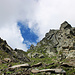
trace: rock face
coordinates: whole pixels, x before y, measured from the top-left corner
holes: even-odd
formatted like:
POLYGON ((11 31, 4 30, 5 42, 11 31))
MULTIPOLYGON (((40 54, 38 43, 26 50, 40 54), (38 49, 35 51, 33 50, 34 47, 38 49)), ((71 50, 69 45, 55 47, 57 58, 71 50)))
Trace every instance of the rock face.
POLYGON ((61 30, 68 29, 72 28, 70 24, 66 21, 62 23, 60 29, 61 30))
POLYGON ((5 61, 6 62, 12 62, 10 61, 15 62, 21 61, 22 63, 22 61, 27 62, 31 61, 26 57, 26 52, 25 52, 22 50, 17 49, 13 50, 7 43, 6 41, 0 38, 0 59, 5 61))
POLYGON ((39 57, 37 58, 44 58, 44 55, 41 53, 36 52, 34 53, 28 53, 28 55, 31 59, 31 57, 35 58, 39 57))
POLYGON ((62 23, 59 30, 50 30, 40 42, 38 42, 36 46, 32 45, 31 45, 30 49, 26 52, 25 52, 22 50, 16 48, 14 51, 9 45, 8 45, 6 41, 5 41, 0 38, 0 75, 34 75, 32 74, 39 75, 62 75, 60 74, 67 75, 65 74, 70 75, 75 75, 75 27, 72 27, 69 23, 65 21, 66 22, 62 23))
POLYGON ((11 53, 13 50, 7 43, 6 41, 0 38, 0 50, 3 50, 8 53, 11 53))
POLYGON ((29 62, 30 60, 26 57, 26 53, 22 50, 18 49, 13 50, 16 52, 16 57, 20 60, 25 62, 29 62))
POLYGON ((44 38, 38 43, 37 44, 35 47, 31 46, 30 50, 29 48, 30 53, 34 51, 34 52, 43 53, 44 53, 50 57, 57 55, 55 54, 57 53, 63 57, 64 56, 66 58, 71 57, 75 57, 75 27, 73 27, 66 21, 62 23, 59 30, 51 30, 47 33, 46 34, 44 38))

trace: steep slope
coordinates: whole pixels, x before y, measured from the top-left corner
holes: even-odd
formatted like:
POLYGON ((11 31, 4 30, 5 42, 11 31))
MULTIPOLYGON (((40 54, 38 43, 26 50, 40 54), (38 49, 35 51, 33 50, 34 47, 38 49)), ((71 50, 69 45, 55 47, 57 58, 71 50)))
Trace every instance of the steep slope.
POLYGON ((32 45, 31 45, 30 49, 26 52, 25 52, 22 50, 17 49, 17 47, 14 51, 7 43, 7 42, 0 38, 0 75, 59 75, 57 74, 62 75, 75 75, 75 27, 72 27, 69 23, 65 21, 66 22, 62 23, 59 30, 51 30, 47 33, 46 34, 44 38, 38 43, 37 44, 36 46, 32 45))
MULTIPOLYGON (((75 27, 72 27, 69 23, 65 21, 65 22, 62 23, 60 29, 58 30, 51 30, 47 33, 46 34, 44 38, 38 43, 37 44, 36 46, 31 45, 30 49, 27 51, 30 53, 32 53, 31 56, 33 56, 33 51, 34 52, 42 53, 48 55, 50 57, 52 56, 50 55, 60 54, 58 55, 63 54, 61 55, 65 57, 63 58, 75 57, 75 27)), ((28 54, 29 55, 30 57, 30 54, 28 54)))
POLYGON ((0 59, 3 60, 5 59, 3 58, 9 58, 13 61, 11 62, 16 62, 25 61, 26 62, 30 60, 25 56, 26 54, 27 53, 23 51, 18 49, 13 50, 7 43, 6 41, 0 38, 0 59))
MULTIPOLYGON (((65 21, 65 22, 62 23, 59 30, 51 30, 47 33, 46 34, 44 38, 38 43, 37 44, 36 46, 32 45, 31 46, 29 50, 27 51, 28 55, 29 56, 31 60, 31 64, 42 62, 44 64, 43 66, 38 68, 39 69, 44 69, 45 72, 47 68, 48 69, 57 69, 55 70, 60 69, 62 69, 66 71, 66 74, 62 74, 64 75, 75 75, 75 27, 72 27, 69 23, 65 21)), ((33 72, 37 72, 37 74, 35 75, 39 75, 38 71, 41 71, 39 70, 34 69, 33 72)), ((58 75, 58 74, 53 74, 49 72, 50 74, 47 73, 47 75, 58 75)), ((39 74, 41 75, 43 73, 39 74)), ((62 75, 60 73, 59 75, 62 75)))

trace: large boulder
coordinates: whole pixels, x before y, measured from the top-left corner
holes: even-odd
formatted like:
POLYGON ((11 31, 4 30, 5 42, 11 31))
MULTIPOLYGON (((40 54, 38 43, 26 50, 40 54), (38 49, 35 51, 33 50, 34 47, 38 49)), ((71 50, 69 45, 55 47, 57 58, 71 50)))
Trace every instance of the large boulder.
POLYGON ((25 64, 15 65, 11 67, 9 67, 10 72, 11 71, 15 69, 16 68, 30 68, 31 66, 27 63, 25 64))
POLYGON ((36 69, 32 69, 31 72, 34 74, 44 72, 50 72, 56 74, 61 74, 66 75, 66 71, 65 71, 62 69, 44 69, 40 70, 36 69))
POLYGON ((4 61, 6 62, 10 62, 13 61, 9 58, 4 58, 4 61))

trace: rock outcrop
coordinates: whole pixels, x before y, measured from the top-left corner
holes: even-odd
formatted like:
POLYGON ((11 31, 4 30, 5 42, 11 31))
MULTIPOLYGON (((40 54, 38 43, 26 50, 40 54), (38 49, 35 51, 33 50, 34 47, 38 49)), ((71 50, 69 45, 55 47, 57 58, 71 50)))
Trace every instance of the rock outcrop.
POLYGON ((40 53, 44 53, 50 57, 55 56, 58 52, 58 55, 61 55, 63 59, 65 56, 65 58, 74 57, 75 57, 75 27, 73 27, 66 21, 62 23, 59 30, 51 30, 47 33, 46 34, 44 38, 38 43, 36 43, 38 44, 34 47, 32 44, 29 50, 27 50, 31 52, 29 53, 33 52, 32 53, 34 52, 32 51, 40 53))
POLYGON ((0 38, 0 59, 6 62, 12 62, 10 61, 15 62, 23 62, 21 61, 25 62, 29 62, 30 61, 26 56, 26 52, 25 52, 22 50, 17 49, 13 50, 7 43, 6 41, 0 38))

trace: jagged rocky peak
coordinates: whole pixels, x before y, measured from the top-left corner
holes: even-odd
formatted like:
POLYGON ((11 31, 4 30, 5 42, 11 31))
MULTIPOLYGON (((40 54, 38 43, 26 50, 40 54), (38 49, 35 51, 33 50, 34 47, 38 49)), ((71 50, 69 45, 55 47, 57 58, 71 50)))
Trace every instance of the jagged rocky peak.
POLYGON ((60 30, 68 29, 72 28, 70 24, 66 21, 64 21, 61 25, 60 30))
POLYGON ((36 46, 31 45, 30 49, 28 50, 31 50, 34 55, 33 51, 37 52, 42 53, 42 52, 47 54, 47 56, 48 54, 50 58, 51 54, 54 55, 51 53, 57 53, 58 51, 58 53, 62 52, 62 55, 63 53, 65 57, 68 57, 71 51, 73 54, 70 55, 73 57, 75 57, 73 55, 75 52, 75 27, 73 27, 66 21, 64 21, 61 25, 59 30, 55 30, 51 29, 50 30, 48 33, 47 32, 45 36, 39 43, 38 42, 36 46))

